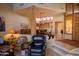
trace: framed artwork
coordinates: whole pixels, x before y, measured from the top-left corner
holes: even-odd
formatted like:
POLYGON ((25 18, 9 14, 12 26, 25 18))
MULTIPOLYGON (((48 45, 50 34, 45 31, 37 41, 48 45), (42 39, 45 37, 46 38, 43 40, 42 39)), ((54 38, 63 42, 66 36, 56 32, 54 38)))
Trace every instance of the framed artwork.
POLYGON ((29 29, 29 25, 24 23, 21 23, 21 27, 20 32, 22 34, 31 34, 31 29, 29 29))
POLYGON ((28 25, 24 23, 21 23, 21 28, 26 28, 24 29, 28 28, 28 25))
POLYGON ((21 29, 21 34, 31 34, 31 29, 21 29))
POLYGON ((1 16, 0 18, 0 32, 6 31, 5 30, 5 22, 1 16))

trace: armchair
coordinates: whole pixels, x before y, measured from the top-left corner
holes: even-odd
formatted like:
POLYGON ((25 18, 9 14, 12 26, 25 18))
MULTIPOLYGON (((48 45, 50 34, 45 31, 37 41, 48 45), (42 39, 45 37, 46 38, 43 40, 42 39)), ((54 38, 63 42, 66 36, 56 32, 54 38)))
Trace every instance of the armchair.
POLYGON ((46 53, 45 54, 46 50, 46 39, 44 35, 34 35, 32 38, 32 42, 29 46, 29 55, 34 56, 44 56, 46 53))

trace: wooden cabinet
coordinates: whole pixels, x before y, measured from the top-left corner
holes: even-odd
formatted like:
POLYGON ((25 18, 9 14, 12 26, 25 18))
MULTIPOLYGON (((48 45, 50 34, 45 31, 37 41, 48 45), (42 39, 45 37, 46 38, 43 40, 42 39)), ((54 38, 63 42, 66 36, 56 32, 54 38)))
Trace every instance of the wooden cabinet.
POLYGON ((21 34, 31 34, 31 29, 21 29, 21 34))

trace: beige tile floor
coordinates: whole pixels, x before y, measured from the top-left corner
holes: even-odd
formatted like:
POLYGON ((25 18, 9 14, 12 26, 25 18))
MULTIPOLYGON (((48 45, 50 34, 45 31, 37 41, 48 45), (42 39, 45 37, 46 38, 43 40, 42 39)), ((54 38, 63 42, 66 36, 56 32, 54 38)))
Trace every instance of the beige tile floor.
POLYGON ((53 56, 53 52, 51 48, 47 48, 46 51, 46 56, 53 56))
POLYGON ((62 35, 56 35, 55 38, 56 36, 56 40, 63 40, 64 38, 64 36, 62 35))
POLYGON ((55 40, 63 40, 63 36, 56 35, 58 36, 54 37, 54 39, 51 38, 50 40, 47 40, 47 47, 46 52, 46 56, 54 56, 55 51, 54 53, 52 49, 51 50, 52 44, 54 41, 55 40))

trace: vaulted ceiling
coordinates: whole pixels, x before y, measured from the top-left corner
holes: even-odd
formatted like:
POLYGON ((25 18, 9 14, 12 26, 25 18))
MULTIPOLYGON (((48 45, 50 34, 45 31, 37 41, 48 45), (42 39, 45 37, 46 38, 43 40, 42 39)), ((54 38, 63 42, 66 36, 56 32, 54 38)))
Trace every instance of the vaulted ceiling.
MULTIPOLYGON (((29 4, 31 5, 28 4, 27 8, 25 4, 22 8, 19 6, 17 7, 15 11, 14 9, 15 12, 23 16, 34 17, 38 17, 51 16, 55 16, 63 14, 65 11, 65 4, 59 3, 61 4, 57 3, 58 4, 54 3, 44 4, 46 3, 42 4, 38 4, 40 3, 36 4, 29 4), (25 6, 25 7, 24 8, 24 6, 25 6), (19 7, 20 7, 20 8, 19 9, 19 7)), ((16 4, 15 5, 16 7, 16 4)))

